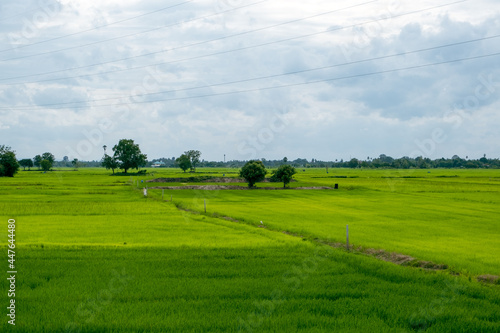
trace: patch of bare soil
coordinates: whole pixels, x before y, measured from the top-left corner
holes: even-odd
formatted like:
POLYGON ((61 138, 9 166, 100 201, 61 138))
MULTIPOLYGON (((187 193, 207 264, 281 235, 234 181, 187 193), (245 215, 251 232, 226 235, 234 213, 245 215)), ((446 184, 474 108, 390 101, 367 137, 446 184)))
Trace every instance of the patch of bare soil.
POLYGON ((239 178, 217 177, 211 177, 207 178, 201 177, 187 177, 185 178, 160 178, 149 180, 146 182, 169 183, 187 183, 191 182, 214 183, 244 183, 246 180, 239 178))
POLYGON ((221 218, 232 222, 239 223, 241 222, 235 219, 230 217, 225 216, 221 218))
POLYGON ((438 264, 428 261, 424 261, 418 260, 410 256, 402 254, 392 252, 388 252, 384 250, 366 249, 367 250, 360 249, 362 253, 372 256, 384 261, 391 262, 398 265, 404 266, 417 267, 432 270, 444 270, 448 268, 448 265, 438 264))
POLYGON ((329 187, 298 187, 294 188, 272 187, 258 187, 250 188, 242 186, 228 185, 188 185, 184 186, 168 186, 150 187, 150 189, 155 189, 178 190, 192 189, 201 190, 329 190, 333 188, 329 187))
POLYGON ((217 185, 188 185, 186 186, 168 186, 150 187, 150 189, 155 189, 176 190, 183 190, 187 189, 200 190, 244 190, 249 188, 241 186, 217 185))
POLYGON ((304 238, 304 236, 294 233, 292 233, 288 231, 282 231, 282 233, 290 236, 304 238))
POLYGON ((377 258, 381 260, 394 263, 398 265, 406 265, 411 262, 415 260, 416 259, 410 256, 401 254, 388 252, 383 250, 368 249, 364 251, 361 252, 365 252, 364 253, 377 258))
POLYGON ((480 282, 491 284, 500 284, 500 278, 499 276, 491 275, 482 275, 477 277, 477 280, 480 282))
MULTIPOLYGON (((247 182, 241 178, 221 177, 187 177, 183 178, 159 178, 148 180, 145 182, 162 183, 191 183, 195 182, 202 183, 243 183, 247 182)), ((269 183, 270 181, 268 178, 260 182, 263 183, 269 183)), ((296 180, 292 178, 291 182, 296 182, 296 180)))
MULTIPOLYGON (((434 263, 429 261, 424 261, 418 260, 410 256, 402 254, 387 251, 380 249, 367 248, 351 246, 349 251, 356 253, 360 253, 388 262, 403 266, 416 267, 431 270, 445 270, 449 267, 447 265, 439 264, 434 263)), ((321 242, 332 247, 339 248, 346 248, 346 243, 335 243, 321 242)))

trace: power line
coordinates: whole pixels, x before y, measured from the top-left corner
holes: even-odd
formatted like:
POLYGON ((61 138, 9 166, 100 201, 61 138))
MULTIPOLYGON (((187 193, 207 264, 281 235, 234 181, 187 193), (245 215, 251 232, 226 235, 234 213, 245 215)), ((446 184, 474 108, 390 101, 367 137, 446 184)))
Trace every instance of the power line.
MULTIPOLYGON (((14 84, 35 83, 61 80, 71 78, 85 77, 123 71, 132 70, 155 66, 196 59, 250 49, 303 38, 315 36, 321 34, 327 33, 355 27, 367 24, 395 18, 414 14, 425 11, 452 5, 463 2, 470 1, 468 0, 462 0, 460 1, 446 4, 397 15, 391 17, 366 21, 364 22, 347 26, 334 28, 319 32, 297 36, 275 41, 263 43, 251 46, 199 56, 178 60, 165 62, 135 67, 128 69, 122 69, 99 73, 53 79, 42 80, 29 82, 13 83, 14 84)), ((266 27, 253 30, 212 40, 191 44, 169 49, 121 59, 67 69, 36 74, 0 79, 0 81, 10 80, 35 76, 53 74, 66 71, 93 67, 137 58, 160 53, 172 51, 188 47, 202 44, 225 38, 229 38, 240 35, 276 27, 277 25, 266 27)), ((339 11, 365 5, 374 1, 366 2, 354 6, 336 10, 339 11)), ((307 18, 290 21, 292 22, 296 22, 307 18)), ((316 17, 324 14, 325 13, 313 15, 316 17)), ((279 25, 289 24, 287 22, 278 24, 279 25)), ((331 13, 331 11, 326 13, 331 13)))
MULTIPOLYGON (((486 55, 458 59, 434 63, 413 66, 395 69, 374 72, 334 78, 305 82, 260 88, 243 90, 223 93, 217 93, 204 95, 174 98, 151 101, 134 102, 131 104, 143 104, 161 102, 190 99, 220 96, 244 93, 261 91, 277 89, 298 86, 343 80, 377 75, 391 73, 408 70, 428 67, 440 65, 480 59, 495 56, 500 56, 500 52, 486 55)), ((120 103, 116 104, 100 105, 95 107, 112 106, 130 104, 132 103, 120 103)))
MULTIPOLYGON (((195 1, 193 0, 189 0, 184 2, 173 5, 159 9, 146 13, 141 14, 136 16, 106 24, 100 26, 85 30, 65 35, 45 40, 28 44, 17 46, 16 49, 25 48, 30 46, 37 45, 53 41, 62 39, 73 36, 92 31, 96 30, 116 24, 125 22, 156 13, 179 6, 195 1)), ((5 49, 0 51, 0 53, 10 51, 13 49, 5 49)), ((18 58, 8 59, 9 60, 21 59, 22 57, 18 58)), ((1 61, 7 61, 6 59, 1 61)))
MULTIPOLYGON (((317 17, 335 12, 360 6, 374 2, 374 1, 368 2, 349 7, 326 12, 291 21, 281 23, 263 28, 256 29, 249 32, 240 33, 232 36, 231 37, 252 32, 260 31, 265 30, 292 23, 294 23, 312 18, 317 17)), ((81 75, 73 77, 67 77, 72 78, 85 77, 110 73, 123 71, 139 69, 151 66, 156 66, 162 64, 167 64, 173 62, 163 62, 161 63, 148 65, 130 68, 128 69, 120 69, 106 72, 102 72, 93 74, 81 75)), ((53 74, 65 71, 67 70, 59 70, 57 71, 47 72, 40 74, 33 74, 22 76, 15 77, 11 78, 0 78, 0 81, 10 80, 34 76, 53 74)), ((159 52, 173 51, 179 49, 185 48, 194 45, 207 43, 207 41, 181 46, 176 48, 172 48, 168 50, 163 50, 159 52)), ((45 80, 34 81, 28 82, 21 82, 24 83, 36 83, 43 82, 61 80, 59 79, 47 79, 45 80)), ((206 56, 211 56, 231 52, 235 52, 232 50, 230 51, 218 52, 206 56)), ((236 50, 242 50, 247 49, 250 47, 245 47, 236 50)), ((188 59, 190 60, 202 57, 193 57, 188 59)), ((83 66, 83 67, 98 66, 96 65, 90 65, 88 66, 83 66)), ((110 63, 108 62, 105 62, 98 65, 110 63)), ((267 45, 270 43, 259 44, 262 45, 267 45)), ((256 46, 252 46, 251 48, 258 47, 256 46)), ((128 60, 135 57, 125 59, 128 60)), ((82 67, 78 67, 77 69, 81 69, 82 67)), ((271 44, 278 42, 271 42, 271 44)), ((20 83, 14 83, 17 84, 22 84, 20 83)), ((210 42, 215 40, 211 40, 210 42)))
MULTIPOLYGON (((406 52, 383 56, 366 59, 357 61, 334 65, 331 65, 322 67, 295 72, 288 73, 253 79, 251 80, 256 80, 264 78, 268 78, 305 72, 319 70, 365 62, 376 60, 386 59, 387 58, 405 55, 438 49, 466 44, 498 38, 500 37, 500 34, 476 39, 453 43, 406 52)), ((134 70, 157 66, 165 64, 165 62, 161 63, 147 65, 124 69, 120 69, 98 73, 74 76, 59 78, 49 79, 18 83, 14 84, 28 84, 64 80, 68 79, 85 78, 91 77, 93 76, 109 74, 134 70)))
MULTIPOLYGON (((473 43, 481 41, 499 38, 500 34, 498 35, 490 36, 471 40, 436 46, 410 51, 376 57, 355 61, 319 67, 272 75, 220 83, 210 85, 210 87, 220 86, 255 81, 299 74, 345 66, 379 60, 402 56, 418 53, 450 47, 473 43)), ((139 94, 125 96, 121 98, 128 98, 149 96, 175 92, 185 91, 205 88, 208 86, 199 86, 173 90, 162 91, 151 93, 139 94)), ((117 97, 110 98, 96 99, 86 101, 78 102, 57 103, 56 105, 83 103, 93 103, 117 99, 117 97)), ((41 106, 51 106, 51 104, 41 106)))
MULTIPOLYGON (((253 92, 292 87, 328 82, 372 76, 409 70, 460 62, 481 59, 496 56, 500 56, 500 52, 490 54, 470 57, 451 60, 399 68, 373 72, 326 79, 317 80, 305 82, 280 85, 257 88, 221 93, 215 93, 203 95, 173 98, 153 100, 154 101, 133 101, 118 103, 99 105, 91 106, 95 108, 100 107, 117 106, 131 104, 144 104, 191 99, 200 98, 220 96, 253 92)), ((216 84, 199 87, 174 90, 164 92, 162 93, 173 92, 177 92, 218 86, 230 84, 234 84, 234 82, 229 82, 222 84, 216 84)), ((62 106, 67 104, 82 103, 88 104, 93 101, 84 101, 80 102, 60 103, 40 105, 36 107, 62 106)), ((23 106, 14 108, 10 107, 0 108, 0 109, 15 110, 20 109, 33 108, 33 106, 23 106)), ((74 109, 81 109, 87 106, 70 106, 74 109)), ((247 80, 241 80, 241 82, 249 81, 254 79, 249 79, 247 80)), ((148 94, 136 95, 134 97, 147 95, 148 94)), ((134 96, 127 96, 128 99, 134 96)), ((113 98, 117 100, 122 98, 113 98)), ((64 107, 54 109, 63 109, 64 107)))
MULTIPOLYGON (((269 0, 264 0, 253 3, 237 7, 232 8, 224 11, 195 18, 170 24, 147 30, 135 33, 120 36, 103 40, 97 41, 91 43, 83 44, 71 47, 55 50, 14 58, 0 60, 0 62, 12 61, 13 60, 18 60, 32 57, 56 53, 73 49, 76 49, 107 42, 117 40, 148 33, 171 27, 196 21, 208 19, 208 18, 221 15, 244 8, 252 6, 268 1, 269 0)), ((65 71, 64 69, 59 71, 65 71)), ((34 74, 37 75, 42 75, 40 74, 34 74)))
MULTIPOLYGON (((378 1, 379 0, 371 0, 371 1, 352 6, 321 13, 303 18, 285 22, 276 24, 269 26, 265 27, 238 33, 232 35, 224 36, 209 40, 185 45, 178 47, 149 53, 130 57, 118 60, 101 63, 103 64, 112 63, 119 61, 123 61, 157 54, 185 48, 195 46, 201 45, 217 41, 235 37, 269 29, 313 18, 329 14, 336 12, 361 6, 378 1)), ((13 58, 0 60, 0 62, 4 62, 23 59, 28 58, 55 53, 71 49, 79 48, 82 46, 76 46, 63 49, 50 51, 29 55, 13 58)), ((223 14, 221 13, 214 14, 208 15, 208 17, 223 14)), ((175 24, 171 25, 172 26, 178 25, 187 22, 180 22, 175 24)), ((248 6, 247 4, 246 6, 238 7, 238 9, 243 8, 248 6)), ((253 4, 261 3, 266 1, 261 1, 253 4)), ((235 10, 232 9, 228 11, 235 10)), ((199 18, 194 20, 199 20, 199 18)), ((91 43, 90 45, 95 43, 91 43)))

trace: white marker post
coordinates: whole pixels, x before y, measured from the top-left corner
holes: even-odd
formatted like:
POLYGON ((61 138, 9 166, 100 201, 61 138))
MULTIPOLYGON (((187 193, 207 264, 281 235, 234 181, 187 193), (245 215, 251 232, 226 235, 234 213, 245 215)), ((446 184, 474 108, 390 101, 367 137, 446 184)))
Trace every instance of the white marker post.
POLYGON ((346 248, 348 252, 349 250, 349 229, 347 224, 346 229, 346 248))

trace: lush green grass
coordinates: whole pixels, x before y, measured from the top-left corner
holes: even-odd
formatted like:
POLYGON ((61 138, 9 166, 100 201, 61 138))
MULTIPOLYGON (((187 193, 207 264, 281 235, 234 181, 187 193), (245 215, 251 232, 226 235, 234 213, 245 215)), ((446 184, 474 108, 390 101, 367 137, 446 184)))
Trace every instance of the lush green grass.
MULTIPOLYGON (((402 267, 307 241, 278 232, 250 225, 258 215, 273 209, 278 217, 285 213, 291 221, 298 221, 295 229, 321 236, 322 217, 335 216, 339 210, 327 210, 328 204, 321 205, 318 201, 331 199, 346 211, 351 204, 359 217, 382 216, 375 206, 362 203, 368 198, 381 191, 387 199, 397 200, 390 188, 384 190, 370 189, 371 181, 364 177, 328 180, 311 178, 322 173, 309 170, 297 177, 302 184, 342 183, 340 191, 169 191, 165 199, 173 195, 174 203, 160 201, 161 191, 150 191, 153 197, 146 200, 130 181, 152 177, 113 177, 98 169, 82 170, 77 172, 65 171, 51 173, 23 172, 11 179, 0 179, 0 219, 16 218, 17 260, 18 270, 16 291, 17 317, 15 332, 106 332, 229 331, 274 332, 278 331, 411 332, 421 329, 430 332, 497 332, 500 328, 500 292, 497 286, 484 286, 463 276, 455 278, 449 274, 402 267), (217 203, 219 211, 246 220, 249 224, 232 222, 202 214, 195 215, 176 209, 175 202, 200 209, 205 198, 210 212, 217 203), (294 215, 310 206, 315 217, 302 226, 294 215)), ((277 229, 291 229, 292 222, 278 218, 264 222, 277 229)), ((7 280, 1 279, 2 304, 7 305, 7 280)), ((177 177, 182 173, 166 170, 155 175, 177 177)), ((13 331, 4 318, 0 325, 0 331, 13 331)), ((398 192, 411 193, 413 187, 403 182, 398 185, 408 187, 398 192)), ((490 187, 495 184, 483 178, 479 181, 490 187)), ((400 228, 414 228, 409 222, 400 228)), ((378 184, 385 184, 385 180, 379 177, 378 184)), ((2 242, 7 245, 7 231, 2 242)), ((208 170, 221 173, 229 170, 208 170)), ((499 232, 493 225, 491 233, 499 232)))
MULTIPOLYGON (((373 171, 329 170, 328 176, 324 170, 307 170, 296 175, 298 182, 291 183, 291 187, 308 186, 332 186, 337 182, 340 186, 339 190, 238 191, 234 190, 204 191, 181 190, 169 191, 182 206, 199 211, 203 211, 203 200, 207 199, 208 211, 257 225, 262 221, 270 228, 337 242, 345 242, 345 227, 349 225, 351 242, 358 245, 397 252, 440 263, 448 264, 458 271, 479 275, 485 273, 500 275, 500 220, 500 185, 499 170, 464 171, 460 170, 402 171, 377 170, 373 171)), ((277 186, 269 183, 258 186, 277 186)))
POLYGON ((349 255, 341 251, 325 248, 317 251, 308 244, 283 246, 270 245, 255 247, 218 248, 175 246, 144 248, 74 247, 52 247, 23 249, 19 257, 18 331, 56 332, 67 326, 81 328, 84 332, 112 330, 129 331, 281 331, 286 332, 299 330, 336 331, 407 332, 413 329, 429 327, 428 332, 467 332, 474 331, 493 332, 500 327, 500 301, 494 291, 466 281, 439 274, 428 274, 363 257, 349 255))

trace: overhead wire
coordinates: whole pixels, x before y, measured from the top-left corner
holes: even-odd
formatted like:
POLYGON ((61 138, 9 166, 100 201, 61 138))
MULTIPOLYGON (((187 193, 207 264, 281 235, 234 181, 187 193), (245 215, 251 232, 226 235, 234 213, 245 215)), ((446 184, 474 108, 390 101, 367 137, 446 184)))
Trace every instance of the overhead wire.
MULTIPOLYGON (((366 59, 361 60, 342 64, 324 66, 317 68, 283 74, 275 75, 263 78, 268 78, 285 75, 296 74, 309 71, 325 69, 341 66, 364 62, 383 59, 398 56, 406 55, 420 52, 433 50, 447 47, 456 46, 466 44, 498 38, 500 37, 500 34, 475 39, 442 45, 411 51, 388 55, 366 59)), ((165 64, 166 63, 159 63, 155 64, 147 65, 124 69, 120 69, 98 73, 74 76, 60 78, 46 79, 42 80, 25 82, 15 83, 16 84, 29 84, 63 80, 81 78, 86 78, 94 76, 109 74, 151 67, 153 67, 165 64)), ((261 78, 253 79, 251 80, 256 80, 261 78)))
MULTIPOLYGON (((93 108, 115 106, 130 104, 139 104, 154 103, 170 101, 200 98, 220 96, 268 90, 290 87, 300 86, 328 82, 364 77, 377 75, 422 68, 440 65, 480 59, 497 56, 500 56, 500 52, 496 53, 488 54, 450 60, 438 62, 379 71, 372 72, 325 79, 303 82, 264 87, 242 90, 220 93, 213 93, 204 95, 181 97, 175 98, 161 99, 149 101, 131 101, 120 103, 116 103, 100 105, 92 105, 93 108)), ((170 93, 205 88, 209 88, 218 86, 244 82, 250 80, 241 80, 241 82, 231 82, 181 89, 172 90, 163 92, 161 93, 170 93)), ((88 104, 94 101, 83 101, 81 102, 53 103, 53 104, 38 105, 35 107, 51 107, 60 106, 77 103, 82 104, 88 104)), ((0 108, 10 110, 19 109, 34 108, 32 106, 12 107, 0 108)), ((147 94, 126 96, 120 98, 112 98, 118 100, 127 98, 147 96, 147 94)), ((76 109, 87 108, 87 106, 66 106, 58 109, 69 108, 76 109)))
MULTIPOLYGON (((166 50, 162 50, 145 54, 130 57, 99 64, 99 65, 134 59, 136 58, 154 55, 171 51, 204 44, 244 35, 285 25, 329 14, 343 10, 350 9, 371 3, 378 1, 379 0, 372 0, 367 2, 330 11, 321 13, 306 17, 276 24, 269 26, 237 33, 232 35, 224 36, 209 40, 190 44, 166 50)), ((13 58, 0 60, 0 62, 4 62, 28 58, 55 53, 67 50, 83 47, 91 44, 87 44, 82 46, 77 46, 56 50, 13 58)), ((187 22, 182 21, 168 26, 166 27, 170 27, 185 23, 187 22)), ((202 19, 206 19, 206 16, 201 18, 193 19, 188 21, 192 21, 202 19)), ((222 13, 210 14, 208 17, 222 14, 222 13)), ((249 5, 238 7, 238 9, 248 7, 249 5)), ((257 4, 267 1, 267 0, 254 3, 257 4)), ((470 0, 461 0, 465 2, 470 0)), ((227 11, 232 11, 236 9, 232 9, 227 11)), ((115 39, 119 39, 123 37, 118 37, 115 39)))
MULTIPOLYGON (((411 51, 356 61, 348 63, 325 66, 309 69, 254 78, 233 81, 195 87, 150 93, 84 101, 38 105, 34 107, 56 107, 54 106, 77 108, 83 108, 73 104, 86 104, 126 98, 140 97, 192 90, 266 79, 315 71, 365 62, 378 60, 420 52, 470 43, 489 39, 498 38, 500 35, 495 35, 476 39, 411 51)), ((280 88, 298 85, 311 84, 372 75, 404 70, 413 69, 461 61, 465 61, 494 56, 499 54, 493 54, 452 60, 436 63, 370 73, 360 74, 338 78, 300 83, 296 83, 289 85, 283 85, 231 92, 235 94, 245 92, 280 88)), ((245 49, 301 38, 307 37, 323 33, 348 28, 346 27, 338 27, 326 31, 305 35, 288 38, 284 40, 270 42, 253 46, 246 47, 234 50, 228 50, 201 56, 161 63, 162 64, 195 59, 245 49)), ((404 16, 433 9, 465 2, 470 0, 463 0, 418 10, 389 17, 367 21, 349 26, 351 27, 404 16)), ((49 79, 23 83, 34 83, 85 77, 138 69, 156 65, 146 65, 137 67, 105 72, 61 78, 49 79)), ((303 18, 285 22, 275 25, 244 32, 229 36, 221 37, 226 38, 263 30, 323 15, 344 9, 336 9, 338 10, 326 12, 303 18)), ((26 108, 31 108, 34 106, 30 105, 28 106, 19 106, 6 108, 10 110, 26 108)), ((219 94, 213 94, 211 95, 191 96, 187 98, 197 98, 221 95, 219 94)), ((147 103, 154 103, 164 101, 175 100, 177 99, 159 99, 161 100, 147 101, 147 103)), ((56 71, 46 73, 30 75, 31 76, 36 76, 56 73, 56 71)), ((348 8, 364 5, 374 2, 373 0, 365 3, 352 6, 348 8)), ((93 107, 102 107, 116 105, 116 103, 106 105, 97 105, 93 107)), ((101 63, 84 67, 95 66, 105 64, 101 63)), ((199 42, 205 43, 214 41, 214 40, 199 42)), ((192 46, 192 44, 183 46, 181 48, 192 46)), ((133 103, 145 103, 136 101, 133 103)))
MULTIPOLYGON (((52 79, 41 80, 25 82, 17 82, 12 84, 35 83, 62 80, 70 78, 87 77, 96 75, 107 74, 115 72, 120 72, 128 70, 134 70, 154 66, 169 64, 182 61, 198 59, 211 56, 246 50, 259 47, 271 45, 288 41, 310 37, 326 33, 360 26, 381 21, 413 14, 428 10, 432 10, 438 8, 464 2, 468 0, 459 1, 415 11, 397 15, 391 17, 372 20, 367 21, 342 27, 338 27, 319 32, 297 36, 270 42, 229 50, 183 59, 139 66, 127 69, 120 69, 104 72, 52 79)), ((173 51, 214 41, 214 40, 205 41, 173 48, 156 52, 149 53, 144 55, 134 56, 116 60, 61 70, 8 78, 0 78, 0 81, 11 80, 35 76, 54 74, 70 70, 74 70, 104 65, 160 53, 173 51)), ((310 18, 310 17, 300 19, 245 32, 223 37, 229 38, 243 34, 269 29, 278 26, 310 18)), ((363 3, 345 8, 336 10, 337 11, 364 5, 374 1, 363 3)), ((324 14, 321 13, 311 16, 316 17, 324 14)), ((328 13, 334 12, 330 10, 328 13)))
MULTIPOLYGON (((149 12, 138 15, 117 21, 116 21, 95 27, 88 29, 64 35, 41 41, 35 42, 28 44, 16 46, 16 49, 19 49, 41 44, 74 36, 84 33, 97 30, 106 27, 133 20, 142 17, 160 12, 169 9, 193 2, 195 0, 188 0, 181 3, 162 8, 149 12)), ((13 48, 0 50, 0 53, 12 51, 13 48)), ((21 57, 17 58, 13 58, 12 60, 21 59, 23 58, 21 57)), ((3 61, 8 61, 6 60, 0 60, 3 61)))
MULTIPOLYGON (((173 62, 171 61, 134 67, 133 68, 121 69, 91 74, 82 75, 71 77, 66 77, 54 79, 50 79, 26 82, 18 82, 13 84, 35 83, 59 80, 63 79, 72 78, 85 77, 123 71, 139 69, 151 66, 156 66, 171 63, 173 62)), ((292 23, 294 23, 332 13, 347 9, 349 9, 370 3, 375 2, 375 0, 353 6, 326 12, 324 12, 303 18, 285 22, 266 27, 250 31, 252 32, 261 31, 292 23)), ((104 64, 108 64, 108 62, 104 62, 96 65, 81 66, 76 68, 47 72, 38 74, 33 74, 8 78, 0 78, 0 81, 11 80, 22 78, 52 74, 68 71, 69 70, 80 69, 88 67, 100 66, 104 64)), ((233 50, 218 52, 199 57, 193 57, 186 59, 189 60, 232 52, 248 49, 281 42, 283 41, 272 41, 274 42, 240 48, 233 50)), ((195 44, 185 45, 180 47, 167 49, 167 51, 172 51, 188 47, 199 44, 200 43, 193 43, 195 44)), ((230 37, 237 36, 244 33, 239 33, 230 37)), ((174 62, 184 61, 186 60, 178 60, 174 62)), ((208 43, 205 40, 202 44, 208 43)), ((166 52, 164 49, 159 52, 166 52)), ((124 60, 129 60, 132 58, 128 58, 124 60)), ((212 43, 213 40, 207 41, 212 43)), ((249 33, 248 31, 243 34, 249 33)))
MULTIPOLYGON (((282 85, 251 89, 236 91, 221 93, 216 93, 204 95, 175 98, 164 99, 152 101, 134 101, 132 104, 139 104, 152 103, 199 98, 211 97, 236 94, 261 91, 277 89, 291 87, 307 85, 328 82, 364 77, 410 70, 441 65, 473 60, 482 59, 495 56, 500 56, 500 52, 495 53, 451 60, 434 63, 406 67, 381 71, 372 72, 340 77, 298 83, 286 84, 282 85)), ((106 107, 110 106, 130 104, 129 102, 125 103, 104 105, 100 105, 95 107, 106 107)))

